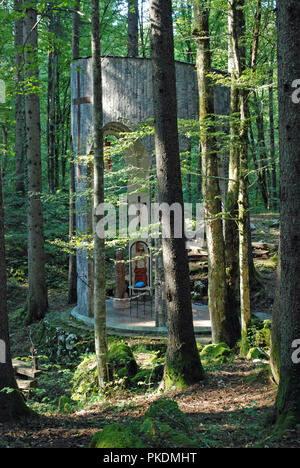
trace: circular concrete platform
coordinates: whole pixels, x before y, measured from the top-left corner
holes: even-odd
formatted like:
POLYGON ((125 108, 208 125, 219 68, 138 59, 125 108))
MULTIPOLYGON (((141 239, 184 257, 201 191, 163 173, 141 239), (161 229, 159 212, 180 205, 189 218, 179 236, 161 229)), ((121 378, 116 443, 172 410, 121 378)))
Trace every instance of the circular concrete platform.
MULTIPOLYGON (((106 302, 107 324, 107 333, 149 336, 165 336, 167 333, 167 327, 155 327, 155 323, 154 310, 149 302, 136 304, 132 305, 131 309, 115 309, 113 306, 113 299, 107 299, 106 302)), ((195 336, 211 336, 211 325, 208 307, 204 305, 196 304, 192 304, 195 336)), ((79 314, 75 307, 71 313, 72 317, 85 323, 93 327, 94 323, 93 318, 79 314)))

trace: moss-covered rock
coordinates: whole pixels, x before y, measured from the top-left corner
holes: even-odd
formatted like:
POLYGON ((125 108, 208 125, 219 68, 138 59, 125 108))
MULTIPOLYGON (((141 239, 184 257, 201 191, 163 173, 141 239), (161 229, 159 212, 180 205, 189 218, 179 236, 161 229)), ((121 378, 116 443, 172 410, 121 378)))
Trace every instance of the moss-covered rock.
POLYGON ((162 398, 155 401, 151 404, 145 416, 147 418, 153 419, 160 422, 168 425, 174 429, 188 431, 189 429, 189 422, 187 418, 180 410, 177 403, 170 399, 166 398, 162 398))
POLYGON ((148 444, 152 447, 170 447, 175 448, 179 447, 194 448, 198 447, 198 443, 183 432, 176 430, 169 425, 164 423, 157 419, 150 417, 145 417, 140 428, 140 432, 143 437, 147 440, 148 444))
POLYGON ((144 447, 153 448, 157 447, 168 448, 182 448, 186 447, 193 448, 197 448, 201 445, 201 441, 194 439, 191 430, 189 420, 179 409, 177 403, 167 398, 163 398, 153 402, 146 413, 143 417, 129 422, 126 426, 122 424, 114 424, 107 426, 101 431, 97 432, 90 443, 90 447, 95 448, 135 448, 144 447))
POLYGON ((109 361, 110 365, 113 375, 114 375, 120 378, 129 378, 134 377, 138 370, 138 367, 136 362, 132 351, 128 344, 122 341, 118 341, 112 343, 109 347, 109 361))
POLYGON ((75 371, 73 379, 72 395, 72 399, 76 401, 84 400, 98 394, 98 375, 96 358, 96 354, 91 354, 86 356, 78 366, 75 371))
POLYGON ((233 353, 226 343, 220 343, 216 344, 210 344, 205 346, 200 353, 201 361, 205 364, 220 364, 225 363, 233 359, 234 355, 233 353))
POLYGON ((90 443, 89 448, 143 448, 144 446, 142 440, 137 435, 133 433, 131 429, 126 425, 116 423, 107 426, 101 431, 95 433, 90 443))
POLYGON ((269 357, 267 353, 260 348, 259 347, 255 347, 250 349, 246 357, 246 359, 251 360, 258 359, 265 360, 269 360, 269 357))

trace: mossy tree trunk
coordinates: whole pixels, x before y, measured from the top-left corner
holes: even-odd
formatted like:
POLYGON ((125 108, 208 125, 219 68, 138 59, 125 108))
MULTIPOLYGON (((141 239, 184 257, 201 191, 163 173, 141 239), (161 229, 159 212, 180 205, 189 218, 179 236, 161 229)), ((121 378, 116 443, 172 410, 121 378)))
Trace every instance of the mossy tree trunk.
POLYGON ((239 323, 237 315, 229 315, 229 309, 227 301, 227 293, 225 263, 225 249, 223 233, 222 206, 219 182, 218 157, 218 148, 215 136, 214 102, 213 83, 209 75, 211 71, 211 59, 209 33, 209 6, 206 0, 194 0, 195 22, 194 34, 197 48, 197 70, 200 106, 200 137, 202 152, 202 188, 205 210, 205 218, 208 253, 208 290, 210 315, 212 326, 212 338, 214 343, 226 342, 230 346, 234 346, 239 336, 239 323))
POLYGON ((248 345, 247 340, 248 327, 251 319, 250 296, 249 239, 249 196, 248 191, 249 187, 248 172, 248 138, 247 101, 249 94, 247 90, 243 88, 236 89, 236 86, 241 79, 245 68, 245 48, 243 45, 245 34, 245 18, 244 14, 245 4, 244 0, 229 0, 229 34, 230 48, 232 64, 232 79, 236 101, 235 103, 238 111, 236 115, 234 132, 235 146, 235 154, 238 173, 238 217, 237 221, 239 245, 239 277, 240 299, 241 329, 242 342, 241 345, 241 353, 245 354, 248 345))
POLYGON ((25 404, 22 396, 18 390, 11 361, 10 346, 9 341, 8 320, 7 301, 6 278, 5 244, 4 235, 4 218, 2 192, 2 178, 0 173, 0 282, 1 286, 0 303, 0 422, 5 422, 31 414, 31 413, 25 404), (2 391, 5 388, 14 390, 2 391))
POLYGON ((280 242, 279 244, 279 249, 278 256, 279 254, 279 259, 277 267, 277 276, 275 297, 272 309, 272 320, 271 339, 271 343, 270 364, 273 377, 274 381, 279 385, 280 367, 280 353, 281 331, 281 298, 280 293, 281 271, 281 264, 280 260, 281 254, 280 242))
POLYGON ((129 57, 138 57, 138 21, 139 17, 138 0, 128 0, 128 16, 127 18, 128 36, 127 40, 128 54, 129 57))
MULTIPOLYGON (((44 316, 48 308, 47 288, 46 284, 43 224, 42 204, 41 200, 42 186, 41 147, 40 104, 39 94, 35 89, 26 91, 25 100, 26 127, 27 141, 27 158, 28 180, 28 277, 29 287, 27 307, 27 323, 31 323, 37 320, 41 320, 44 316)), ((24 34, 26 40, 25 51, 26 78, 33 87, 39 87, 38 52, 37 17, 36 2, 32 1, 26 10, 24 34)))
POLYGON ((280 382, 276 401, 277 411, 277 427, 280 432, 290 426, 292 427, 300 423, 300 372, 299 353, 294 347, 300 339, 300 234, 300 189, 299 140, 300 116, 298 100, 293 98, 294 89, 293 82, 300 77, 300 39, 299 30, 300 4, 298 0, 278 0, 277 4, 278 36, 278 79, 280 176, 281 246, 281 286, 280 290, 281 302, 281 339, 280 382), (292 358, 293 352, 297 353, 292 358))
MULTIPOLYGON (((225 217, 225 251, 227 278, 227 286, 228 302, 235 317, 239 320, 240 312, 239 268, 239 258, 238 205, 239 183, 240 172, 238 142, 239 140, 239 91, 237 86, 238 66, 234 52, 235 48, 235 36, 236 32, 234 30, 237 26, 234 20, 233 12, 236 7, 235 0, 229 0, 228 25, 228 31, 229 35, 228 44, 228 70, 231 75, 230 121, 229 175, 229 179, 225 205, 226 216, 225 217)), ((240 339, 240 330, 238 330, 236 339, 240 339)))
POLYGON ((109 381, 108 358, 108 352, 106 328, 106 305, 105 301, 106 297, 105 264, 105 241, 104 236, 98 236, 96 228, 97 224, 101 219, 101 215, 97 215, 97 209, 99 205, 104 203, 104 171, 103 148, 103 124, 102 91, 101 59, 100 42, 99 0, 92 0, 91 5, 92 46, 93 92, 94 99, 93 106, 94 140, 94 279, 94 318, 95 340, 95 348, 97 359, 98 379, 100 388, 104 390, 105 384, 109 381))
POLYGON ((247 94, 245 90, 240 90, 240 170, 239 193, 239 219, 238 223, 239 229, 239 257, 240 279, 240 299, 241 321, 241 334, 242 338, 241 351, 242 356, 248 351, 248 342, 247 338, 248 330, 251 318, 250 287, 249 249, 249 190, 248 167, 248 128, 246 116, 246 105, 247 94))
MULTIPOLYGON (((180 164, 177 119, 176 87, 172 14, 172 0, 150 0, 150 29, 154 107, 156 164, 158 183, 159 203, 165 203, 170 207, 175 203, 183 209, 182 182, 180 164)), ((168 346, 162 386, 166 389, 172 386, 180 388, 196 383, 203 379, 203 370, 197 348, 194 334, 189 277, 189 271, 187 254, 184 236, 175 236, 174 222, 172 222, 169 237, 163 236, 162 245, 165 276, 165 283, 168 318, 168 346)), ((184 227, 184 215, 180 220, 174 219, 184 227)), ((162 212, 162 224, 166 221, 162 212)))

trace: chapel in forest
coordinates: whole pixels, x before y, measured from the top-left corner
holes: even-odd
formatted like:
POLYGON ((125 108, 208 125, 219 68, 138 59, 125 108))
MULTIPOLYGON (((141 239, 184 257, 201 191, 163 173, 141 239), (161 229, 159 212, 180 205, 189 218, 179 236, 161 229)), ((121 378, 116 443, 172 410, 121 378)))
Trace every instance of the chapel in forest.
MULTIPOLYGON (((103 57, 102 63, 103 117, 103 129, 104 141, 108 142, 107 135, 117 137, 122 132, 130 132, 139 124, 153 118, 152 73, 151 60, 146 58, 116 57, 103 57)), ((76 60, 71 64, 72 136, 74 152, 79 158, 75 166, 76 210, 76 224, 77 234, 84 235, 91 231, 92 213, 86 207, 86 195, 89 184, 88 179, 89 167, 80 156, 88 156, 93 150, 93 122, 92 59, 89 57, 76 60)), ((176 62, 176 72, 178 119, 198 119, 199 111, 199 104, 196 69, 193 63, 176 62)), ((76 309, 76 316, 93 317, 92 259, 88 258, 87 251, 83 248, 77 251, 77 291, 78 301, 76 309)), ((136 283, 141 283, 151 286, 152 278, 152 265, 149 238, 129 242, 129 265, 137 264, 127 274, 132 292, 136 283), (143 256, 148 259, 143 265, 139 264, 143 260, 143 256), (140 262, 133 262, 135 257, 142 258, 140 262)), ((148 180, 152 164, 154 148, 154 136, 148 136, 135 142, 125 153, 125 163, 134 168, 140 180, 148 180)), ((136 177, 127 181, 128 204, 147 204, 149 214, 151 201, 150 190, 137 186, 136 177)), ((229 111, 230 89, 216 85, 214 94, 215 104, 215 114, 227 115, 229 111)), ((189 151, 189 141, 186 137, 179 135, 180 152, 189 151)), ((108 161, 107 171, 113 161, 108 161)))

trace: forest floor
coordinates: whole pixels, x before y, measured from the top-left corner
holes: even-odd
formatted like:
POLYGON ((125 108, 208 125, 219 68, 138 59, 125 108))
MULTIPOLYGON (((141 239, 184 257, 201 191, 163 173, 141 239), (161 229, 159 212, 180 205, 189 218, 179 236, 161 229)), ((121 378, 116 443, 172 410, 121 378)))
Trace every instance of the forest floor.
MULTIPOLYGON (((277 388, 270 377, 267 361, 249 361, 237 357, 229 363, 205 367, 206 380, 201 383, 180 391, 170 391, 162 395, 176 401, 180 409, 189 419, 195 436, 205 446, 213 448, 264 447, 300 448, 300 429, 288 432, 278 439, 271 437, 272 421, 277 388)), ((0 424, 0 447, 21 448, 87 448, 92 438, 93 434, 109 424, 117 422, 127 424, 142 416, 147 410, 151 402, 162 396, 155 387, 148 390, 118 388, 102 401, 88 401, 82 405, 75 406, 66 412, 59 409, 59 400, 62 395, 70 394, 72 387, 73 369, 60 363, 42 361, 43 377, 39 379, 39 386, 27 399, 27 403, 36 413, 36 418, 11 424, 0 424)), ((25 327, 15 322, 11 333, 12 354, 16 357, 29 356, 30 336, 34 342, 38 334, 39 324, 25 327)), ((52 313, 56 324, 57 317, 55 310, 65 302, 63 296, 52 293, 50 297, 50 316, 52 313)), ((125 337, 126 342, 130 345, 146 339, 125 337)), ((148 356, 141 353, 138 355, 139 365, 148 356)))
MULTIPOLYGON (((272 426, 277 388, 270 377, 267 361, 248 361, 237 356, 228 363, 205 367, 205 381, 181 391, 170 391, 162 395, 176 401, 180 409, 189 420, 195 438, 201 442, 201 446, 214 448, 265 447, 300 448, 300 428, 288 432, 279 438, 272 437, 272 426)), ((129 424, 144 414, 151 403, 162 396, 155 386, 131 389, 117 387, 104 399, 93 400, 61 409, 59 403, 62 396, 71 394, 75 367, 45 357, 41 359, 43 374, 38 380, 38 388, 26 397, 28 405, 34 410, 36 416, 32 419, 9 424, 0 424, 0 447, 19 448, 87 448, 94 433, 114 422, 129 424)), ((13 357, 28 358, 31 339, 35 344, 42 324, 36 324, 26 327, 21 319, 20 310, 26 296, 26 283, 21 286, 14 283, 9 288, 10 293, 9 299, 11 347, 13 357)), ((268 313, 274 297, 275 281, 275 272, 269 261, 255 263, 261 272, 265 283, 265 293, 254 299, 254 310, 268 313)), ((53 322, 54 326, 67 326, 60 321, 61 312, 70 313, 71 307, 66 306, 66 295, 55 288, 49 293, 50 309, 46 319, 53 322)), ((259 225, 261 218, 256 218, 256 240, 273 241, 278 233, 259 225)), ((76 324, 76 333, 85 337, 87 332, 93 340, 93 332, 76 324)), ((139 366, 150 356, 141 352, 135 356, 139 366)), ((123 337, 130 346, 140 340, 144 344, 145 339, 123 337)))
MULTIPOLYGON (((269 447, 300 448, 300 429, 289 432, 279 439, 273 439, 270 434, 271 423, 276 392, 276 387, 261 371, 257 363, 237 359, 233 362, 219 367, 214 370, 206 370, 206 380, 202 383, 188 388, 183 391, 171 391, 163 395, 173 399, 190 421, 195 438, 199 437, 202 445, 213 448, 269 447)), ((144 414, 152 401, 161 396, 155 391, 137 394, 123 389, 101 403, 94 404, 67 414, 62 414, 58 411, 39 415, 34 419, 17 423, 0 425, 0 446, 14 448, 87 448, 94 433, 111 423, 117 422, 126 424, 144 414)), ((60 381, 56 381, 56 386, 53 381, 53 391, 56 392, 60 381)))

